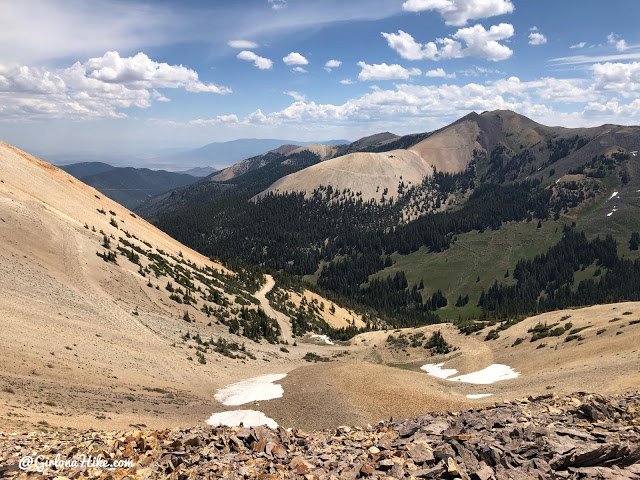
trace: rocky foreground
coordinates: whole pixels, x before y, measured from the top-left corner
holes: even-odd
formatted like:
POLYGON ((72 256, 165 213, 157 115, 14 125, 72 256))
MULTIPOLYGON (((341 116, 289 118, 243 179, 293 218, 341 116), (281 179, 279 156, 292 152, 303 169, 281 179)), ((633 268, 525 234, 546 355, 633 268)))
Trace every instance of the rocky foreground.
POLYGON ((170 478, 180 480, 202 478, 246 478, 267 479, 290 478, 321 479, 391 478, 502 479, 640 479, 640 392, 622 396, 610 397, 586 394, 560 398, 552 394, 542 397, 525 399, 465 412, 421 416, 410 420, 382 422, 374 427, 360 428, 341 427, 335 431, 308 433, 297 430, 258 428, 221 428, 201 427, 183 430, 115 432, 0 434, 0 476, 4 478, 88 478, 112 479, 131 478, 170 478), (128 469, 112 470, 85 468, 48 469, 41 473, 19 470, 18 463, 23 456, 40 454, 53 459, 58 453, 62 459, 68 459, 102 455, 104 459, 133 459, 135 466, 128 469))

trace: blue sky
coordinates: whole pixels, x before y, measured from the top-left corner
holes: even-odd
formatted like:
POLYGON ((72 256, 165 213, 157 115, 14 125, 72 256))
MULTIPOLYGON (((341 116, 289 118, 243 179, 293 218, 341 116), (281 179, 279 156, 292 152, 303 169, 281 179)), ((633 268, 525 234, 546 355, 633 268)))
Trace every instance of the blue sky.
POLYGON ((351 139, 386 130, 401 134, 436 129, 473 110, 512 109, 548 125, 580 126, 607 123, 640 124, 640 31, 637 27, 640 5, 637 0, 526 1, 520 0, 348 0, 148 1, 3 0, 0 28, 0 138, 30 151, 58 153, 68 152, 151 153, 167 148, 194 146, 246 137, 302 140, 351 139))

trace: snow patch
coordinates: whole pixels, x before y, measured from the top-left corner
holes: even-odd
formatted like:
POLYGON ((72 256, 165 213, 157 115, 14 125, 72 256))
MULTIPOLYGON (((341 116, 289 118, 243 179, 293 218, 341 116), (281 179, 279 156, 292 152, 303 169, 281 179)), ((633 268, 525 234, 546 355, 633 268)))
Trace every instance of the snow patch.
POLYGON ((610 200, 618 196, 619 192, 617 192, 617 191, 613 193, 609 199, 610 200))
POLYGON ((325 344, 330 345, 335 345, 335 344, 331 339, 331 338, 326 335, 322 335, 314 334, 309 337, 312 339, 317 339, 323 341, 325 344))
POLYGON ((636 157, 638 153, 638 151, 634 151, 630 152, 634 157, 636 157))
POLYGON ((609 213, 608 212, 607 217, 608 217, 612 216, 614 212, 613 211, 609 213))
POLYGON ((205 422, 208 424, 214 426, 230 426, 228 427, 238 426, 242 423, 243 427, 253 427, 265 425, 274 429, 278 428, 278 424, 272 419, 268 417, 263 413, 255 410, 234 410, 236 411, 231 411, 215 413, 205 422))
POLYGON ((450 381, 475 384, 491 384, 500 381, 517 378, 520 374, 510 367, 502 364, 493 364, 483 369, 478 371, 448 379, 450 381))
POLYGON ((486 393, 484 394, 470 394, 466 395, 466 398, 471 399, 480 399, 488 397, 493 395, 494 394, 486 393))
POLYGON ((251 402, 281 398, 284 392, 283 386, 273 383, 286 377, 286 374, 272 374, 270 375, 264 375, 248 379, 228 386, 219 390, 215 395, 215 399, 227 406, 233 406, 242 405, 251 402))
POLYGON ((427 364, 422 366, 421 370, 425 371, 428 374, 435 377, 443 379, 447 379, 449 377, 458 373, 457 369, 442 369, 445 363, 441 363, 437 364, 427 364))

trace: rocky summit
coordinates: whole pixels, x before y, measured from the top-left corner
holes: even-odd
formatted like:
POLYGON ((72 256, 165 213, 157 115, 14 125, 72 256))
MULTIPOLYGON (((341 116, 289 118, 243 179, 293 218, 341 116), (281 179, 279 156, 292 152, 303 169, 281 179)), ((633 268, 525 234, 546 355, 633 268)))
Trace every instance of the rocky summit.
POLYGON ((262 480, 286 478, 325 479, 388 479, 413 478, 490 480, 495 479, 640 479, 640 391, 628 395, 608 397, 584 393, 563 397, 551 394, 536 398, 521 399, 480 409, 442 414, 430 414, 403 421, 388 420, 365 428, 340 427, 334 430, 309 433, 294 429, 203 427, 154 431, 109 432, 65 432, 0 435, 0 475, 4 478, 97 478, 101 479, 152 478, 192 479, 201 478, 254 478, 262 480), (135 465, 129 469, 109 470, 79 467, 38 472, 18 470, 19 459, 28 455, 67 460, 100 455, 106 460, 131 459, 135 465))

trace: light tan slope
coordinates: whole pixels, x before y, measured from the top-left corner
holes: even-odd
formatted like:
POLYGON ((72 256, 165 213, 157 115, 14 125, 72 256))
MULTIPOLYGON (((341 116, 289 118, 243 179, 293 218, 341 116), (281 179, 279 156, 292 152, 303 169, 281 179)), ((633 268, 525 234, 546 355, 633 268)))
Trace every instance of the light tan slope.
POLYGON ((416 153, 435 168, 439 172, 457 173, 465 170, 468 164, 472 160, 474 149, 482 149, 481 145, 476 140, 480 131, 477 123, 473 121, 469 120, 463 122, 457 123, 409 148, 409 150, 416 153))
POLYGON ((389 152, 379 153, 367 153, 357 152, 325 161, 284 177, 276 182, 258 196, 263 196, 269 193, 304 192, 310 196, 314 190, 322 186, 331 186, 334 191, 342 191, 348 189, 355 195, 361 192, 361 197, 366 201, 373 199, 378 202, 387 188, 386 199, 397 197, 398 186, 403 182, 407 185, 420 183, 424 177, 432 174, 433 170, 430 164, 421 158, 417 153, 406 150, 394 150, 389 152))
POLYGON ((329 158, 333 157, 338 150, 338 146, 334 145, 314 144, 310 144, 312 145, 303 146, 295 149, 288 153, 287 156, 293 155, 301 152, 308 151, 315 154, 319 156, 321 160, 325 160, 329 158))
POLYGON ((12 199, 3 198, 6 205, 15 201, 28 202, 31 207, 37 206, 40 210, 57 216, 59 220, 75 227, 83 227, 85 223, 96 226, 103 225, 108 226, 112 216, 108 211, 115 211, 121 229, 134 233, 170 254, 177 255, 182 252, 184 259, 220 270, 226 270, 223 266, 184 246, 117 203, 104 196, 99 192, 52 165, 5 143, 0 141, 0 179, 4 181, 0 186, 0 192, 12 199), (98 209, 106 210, 106 215, 99 213, 98 209))
POLYGON ((228 326, 200 311, 205 304, 217 311, 234 316, 233 310, 252 301, 250 293, 242 291, 235 274, 184 246, 114 202, 55 167, 0 142, 0 320, 0 430, 32 429, 39 421, 58 427, 126 428, 131 424, 175 426, 201 423, 220 407, 213 398, 217 388, 237 380, 264 373, 283 373, 300 364, 303 351, 318 348, 310 344, 286 356, 277 346, 230 334, 228 326), (235 351, 243 358, 231 359, 208 346, 203 354, 206 364, 199 362, 196 337, 204 342, 219 339, 245 345, 255 360, 235 351), (126 241, 140 249, 140 267, 118 251, 117 264, 105 261, 95 253, 104 251, 102 229, 111 240, 111 253, 126 241), (195 307, 177 303, 165 287, 170 281, 177 288, 176 272, 190 277, 194 284, 195 307), (156 274, 146 251, 163 261, 173 273, 156 274), (229 303, 228 307, 203 298, 210 287, 229 303), (110 224, 112 217, 119 224, 117 229, 110 224), (182 318, 188 312, 191 323, 182 318))

